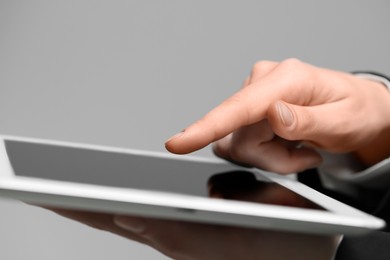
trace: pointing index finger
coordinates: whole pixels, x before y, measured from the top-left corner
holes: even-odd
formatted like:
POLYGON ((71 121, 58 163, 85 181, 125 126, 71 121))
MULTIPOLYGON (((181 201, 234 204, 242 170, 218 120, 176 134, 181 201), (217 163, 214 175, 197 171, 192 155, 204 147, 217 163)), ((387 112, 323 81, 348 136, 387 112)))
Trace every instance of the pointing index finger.
POLYGON ((258 92, 258 88, 252 86, 248 86, 223 102, 218 106, 212 110, 201 119, 188 127, 182 132, 169 139, 165 144, 167 149, 171 152, 178 154, 183 154, 192 152, 202 148, 213 142, 222 138, 241 127, 252 124, 265 118, 268 108, 272 101, 265 95, 263 95, 260 101, 259 96, 254 93, 258 92))

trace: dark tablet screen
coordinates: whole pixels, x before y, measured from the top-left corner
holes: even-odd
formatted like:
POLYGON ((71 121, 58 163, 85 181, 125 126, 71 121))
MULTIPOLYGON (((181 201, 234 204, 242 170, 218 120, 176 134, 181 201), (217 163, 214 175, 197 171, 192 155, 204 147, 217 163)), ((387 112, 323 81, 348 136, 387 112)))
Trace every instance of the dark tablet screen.
POLYGON ((15 174, 21 176, 64 181, 125 188, 143 189, 208 197, 249 201, 254 202, 313 208, 319 208, 310 201, 278 184, 258 181, 253 173, 248 169, 234 167, 229 164, 219 164, 188 160, 178 160, 116 152, 112 152, 90 149, 69 147, 19 141, 5 140, 6 150, 15 174))

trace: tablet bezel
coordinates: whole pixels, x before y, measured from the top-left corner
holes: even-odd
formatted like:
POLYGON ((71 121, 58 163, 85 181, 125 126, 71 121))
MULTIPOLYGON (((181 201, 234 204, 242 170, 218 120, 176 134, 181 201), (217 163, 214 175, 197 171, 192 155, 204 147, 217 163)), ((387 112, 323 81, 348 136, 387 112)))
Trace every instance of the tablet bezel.
MULTIPOLYGON (((250 169, 259 179, 277 183, 312 201, 326 210, 320 210, 300 208, 217 199, 155 191, 151 191, 69 182, 17 176, 14 173, 5 148, 5 140, 17 141, 95 150, 119 153, 132 154, 176 160, 185 160, 216 164, 229 164, 225 161, 215 158, 205 158, 190 156, 177 156, 166 153, 146 151, 50 140, 2 135, 0 139, 0 196, 24 201, 30 203, 42 205, 105 212, 111 212, 115 214, 131 214, 154 217, 247 227, 320 234, 347 234, 352 235, 363 234, 372 230, 383 228, 386 225, 384 221, 330 198, 289 177, 254 169, 250 169)), ((235 165, 231 165, 231 169, 243 169, 235 165)))

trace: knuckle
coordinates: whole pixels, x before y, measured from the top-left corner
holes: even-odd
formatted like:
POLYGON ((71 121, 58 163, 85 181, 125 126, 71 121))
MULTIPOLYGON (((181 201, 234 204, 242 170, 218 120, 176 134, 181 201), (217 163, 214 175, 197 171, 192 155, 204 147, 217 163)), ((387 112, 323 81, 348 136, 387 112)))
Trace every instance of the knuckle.
POLYGON ((264 60, 256 62, 254 65, 253 64, 251 75, 252 79, 255 78, 259 77, 265 74, 274 66, 274 62, 269 61, 265 60, 264 60))
POLYGON ((220 157, 228 159, 228 151, 229 150, 228 146, 227 146, 222 143, 224 142, 220 140, 215 142, 212 145, 212 150, 214 154, 220 157))
POLYGON ((300 68, 304 66, 305 64, 300 60, 296 58, 291 58, 287 59, 283 61, 282 61, 280 65, 284 67, 287 67, 291 69, 292 68, 300 68))
POLYGON ((262 60, 264 61, 259 61, 254 64, 253 67, 253 71, 255 71, 259 72, 263 71, 268 68, 271 64, 271 62, 270 61, 262 60))
POLYGON ((281 74, 283 74, 284 78, 290 82, 292 82, 297 83, 293 85, 306 85, 301 83, 305 83, 309 76, 311 71, 309 66, 305 63, 299 60, 294 58, 290 58, 281 62, 279 67, 281 74))

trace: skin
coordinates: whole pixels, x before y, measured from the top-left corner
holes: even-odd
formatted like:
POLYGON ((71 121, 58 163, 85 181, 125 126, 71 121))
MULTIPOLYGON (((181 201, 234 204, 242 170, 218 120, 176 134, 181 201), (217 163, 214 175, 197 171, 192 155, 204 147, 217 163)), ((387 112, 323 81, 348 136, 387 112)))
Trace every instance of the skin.
MULTIPOLYGON (((166 143, 166 148, 171 152, 179 154, 189 153, 214 143, 214 150, 216 154, 228 160, 284 174, 295 172, 321 165, 322 159, 316 149, 321 149, 335 153, 351 153, 368 166, 390 156, 390 96, 386 88, 380 83, 359 78, 346 73, 316 67, 294 59, 281 62, 262 61, 257 63, 239 91, 182 132, 169 139, 166 143)), ((128 216, 115 216, 107 214, 54 209, 58 213, 96 228, 108 231, 148 245, 175 259, 330 259, 336 248, 335 237, 320 236, 230 227, 128 216)), ((245 194, 254 200, 258 200, 258 194, 245 194)))
POLYGON ((267 61, 258 62, 245 82, 243 88, 189 127, 166 142, 166 148, 171 152, 181 154, 192 152, 214 142, 216 154, 227 159, 244 163, 268 170, 286 174, 317 166, 321 163, 321 156, 312 148, 314 147, 337 153, 354 153, 366 164, 373 164, 387 157, 390 152, 390 96, 386 88, 378 82, 365 80, 346 73, 316 67, 294 59, 290 59, 279 63, 267 61), (297 142, 302 142, 302 146, 296 146, 297 142))

